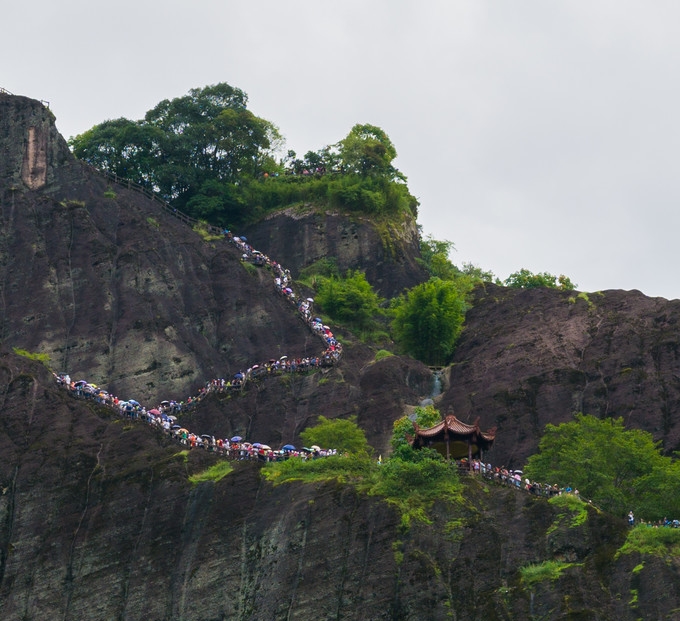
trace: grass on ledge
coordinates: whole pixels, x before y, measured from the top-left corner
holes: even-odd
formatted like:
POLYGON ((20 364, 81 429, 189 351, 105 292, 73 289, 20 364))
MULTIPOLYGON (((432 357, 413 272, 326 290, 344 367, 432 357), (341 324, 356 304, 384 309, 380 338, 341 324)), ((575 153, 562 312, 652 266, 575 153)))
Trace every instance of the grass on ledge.
POLYGON ((454 504, 462 504, 462 488, 456 471, 442 460, 424 459, 414 462, 392 457, 380 465, 368 455, 348 455, 327 457, 311 460, 292 458, 286 461, 267 464, 262 470, 263 476, 275 485, 295 481, 311 483, 335 480, 340 483, 353 485, 360 493, 379 497, 396 507, 401 516, 403 528, 407 530, 413 521, 431 524, 429 512, 436 499, 454 504))
POLYGON ((582 500, 577 496, 572 494, 564 494, 552 497, 547 501, 552 505, 562 510, 553 524, 548 530, 549 533, 557 529, 560 524, 565 520, 570 517, 570 521, 569 526, 573 528, 581 525, 587 520, 588 516, 587 503, 582 500))
POLYGON ((557 580, 562 572, 566 569, 574 565, 573 563, 567 563, 554 560, 549 560, 539 564, 532 564, 521 568, 520 571, 522 581, 527 587, 540 582, 557 580))
POLYGON ((631 529, 625 542, 616 554, 617 559, 620 555, 637 552, 662 558, 680 555, 680 529, 665 527, 660 527, 656 528, 648 525, 640 525, 631 529))
POLYGON ((194 484, 211 481, 216 483, 233 471, 231 464, 227 461, 222 461, 205 470, 190 476, 189 481, 194 484))

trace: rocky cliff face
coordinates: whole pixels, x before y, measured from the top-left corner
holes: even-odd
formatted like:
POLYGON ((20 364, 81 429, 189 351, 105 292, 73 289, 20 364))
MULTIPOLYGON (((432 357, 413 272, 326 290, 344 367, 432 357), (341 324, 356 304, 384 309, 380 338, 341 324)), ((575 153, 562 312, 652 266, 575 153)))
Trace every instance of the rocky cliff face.
POLYGON ((58 176, 63 176, 67 167, 73 163, 66 142, 56 129, 53 116, 49 109, 39 102, 25 97, 19 97, 0 93, 0 165, 0 177, 8 188, 15 192, 24 189, 36 190, 54 185, 58 176))
MULTIPOLYGON (((290 305, 274 289, 272 277, 266 270, 248 271, 242 267, 238 250, 222 240, 208 242, 156 202, 139 193, 114 184, 72 158, 54 127, 52 115, 39 102, 1 95, 8 140, 0 162, 0 188, 2 224, 0 231, 0 331, 3 347, 49 354, 52 368, 102 385, 114 394, 156 405, 161 399, 186 399, 212 378, 229 377, 253 364, 284 355, 299 357, 319 354, 324 346, 293 313, 290 305), (43 169, 48 171, 45 185, 37 190, 21 182, 32 129, 49 138, 43 169)), ((345 352, 350 365, 329 371, 321 384, 318 377, 300 378, 273 388, 254 391, 232 408, 233 417, 224 417, 224 404, 213 404, 197 414, 215 434, 229 429, 272 430, 268 435, 295 440, 300 431, 319 416, 355 415, 366 423, 370 439, 379 450, 386 450, 392 421, 402 413, 404 399, 415 404, 429 392, 429 372, 423 365, 399 358, 369 366, 373 353, 365 347, 349 342, 345 352)))
POLYGON ((518 467, 536 450, 537 441, 547 423, 557 424, 570 420, 574 412, 623 418, 626 425, 651 432, 669 454, 680 449, 680 301, 646 297, 638 292, 611 291, 583 294, 546 289, 514 290, 489 285, 478 290, 474 306, 467 316, 466 323, 449 375, 448 387, 439 404, 443 411, 453 410, 461 420, 468 421, 480 416, 483 427, 498 426, 497 443, 492 457, 495 461, 518 467))
POLYGON ((1 392, 0 463, 0 616, 7 621, 48 618, 154 620, 419 619, 499 620, 504 619, 670 619, 679 605, 680 579, 677 563, 648 558, 637 555, 614 557, 626 534, 625 523, 589 509, 587 521, 577 526, 544 500, 473 478, 466 481, 466 507, 434 506, 432 523, 403 528, 395 511, 377 498, 361 497, 351 487, 335 484, 272 486, 261 479, 257 463, 236 463, 236 471, 218 483, 189 484, 187 476, 208 466, 216 458, 200 449, 182 455, 179 447, 140 423, 126 422, 89 402, 76 401, 56 388, 46 368, 7 354, 0 359, 1 392), (571 563, 555 582, 522 583, 519 569, 548 559, 571 563))
MULTIPOLYGON (((97 381, 116 394, 155 404, 161 398, 185 398, 211 377, 224 377, 271 356, 315 354, 321 345, 274 290, 265 271, 245 271, 234 248, 220 241, 208 242, 145 196, 109 182, 71 158, 49 112, 36 101, 0 96, 0 337, 0 568, 0 618, 5 619, 449 619, 663 619, 678 614, 678 560, 615 554, 627 534, 623 522, 589 508, 587 521, 575 526, 544 500, 473 479, 466 480, 465 507, 435 506, 432 524, 404 527, 392 507, 340 484, 272 486, 261 479, 257 464, 241 464, 221 482, 190 485, 188 475, 214 463, 215 457, 203 451, 182 452, 164 436, 58 391, 47 368, 8 352, 13 348, 49 353, 54 370, 97 381), (522 583, 520 568, 547 560, 572 563, 555 582, 522 583)), ((679 361, 678 303, 626 292, 583 295, 546 290, 520 291, 488 286, 478 292, 437 406, 469 422, 479 416, 482 427, 499 426, 492 462, 519 466, 536 447, 544 423, 567 420, 573 411, 623 416, 627 423, 652 431, 668 452, 678 448, 679 361)), ((274 445, 293 441, 320 413, 330 417, 355 415, 378 452, 386 453, 393 421, 430 393, 432 377, 427 367, 398 355, 374 363, 372 351, 348 336, 342 363, 321 373, 263 380, 237 396, 209 396, 183 420, 199 433, 267 439, 274 445)), ((403 262, 387 260, 379 231, 333 215, 280 215, 250 232, 250 240, 285 265, 301 267, 347 242, 346 267, 383 263, 371 278, 383 281, 385 293, 417 282, 406 243, 403 262)))
MULTIPOLYGON (((271 276, 262 269, 255 275, 241 268, 239 251, 223 241, 205 242, 200 235, 142 194, 114 184, 72 158, 54 126, 53 115, 38 102, 0 94, 7 139, 0 160, 0 188, 2 225, 0 235, 0 334, 4 345, 49 354, 53 368, 106 385, 112 392, 154 402, 164 399, 184 399, 210 378, 226 377, 271 357, 316 355, 323 346, 290 311, 290 305, 275 292, 271 276), (31 139, 36 133, 46 138, 41 163, 27 169, 24 162, 34 160, 31 139), (38 188, 20 180, 34 177, 37 169, 45 171, 45 183, 38 188)), ((359 368, 370 360, 373 354, 359 346, 359 368)), ((392 276, 392 283, 399 283, 399 274, 392 276)), ((364 252, 371 253, 366 241, 364 252)))
POLYGON ((359 269, 365 271, 367 279, 383 296, 392 297, 428 279, 427 273, 414 259, 420 255, 416 222, 407 218, 399 225, 379 226, 367 218, 356 216, 351 218, 331 211, 322 211, 308 207, 297 207, 283 210, 269 216, 263 221, 247 229, 248 238, 253 244, 288 267, 295 277, 304 268, 321 259, 334 258, 341 274, 350 269, 359 269))

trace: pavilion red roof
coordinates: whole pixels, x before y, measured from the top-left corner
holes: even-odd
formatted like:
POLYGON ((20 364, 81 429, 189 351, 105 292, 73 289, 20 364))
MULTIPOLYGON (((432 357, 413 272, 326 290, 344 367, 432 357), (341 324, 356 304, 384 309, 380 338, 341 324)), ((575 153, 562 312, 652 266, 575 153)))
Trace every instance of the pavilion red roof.
POLYGON ((450 414, 441 421, 432 427, 425 429, 421 429, 415 422, 414 425, 416 434, 412 442, 413 448, 419 448, 429 443, 446 440, 447 436, 450 440, 459 440, 473 443, 486 450, 492 446, 495 438, 497 428, 494 427, 487 431, 482 431, 479 426, 479 418, 476 419, 472 425, 467 424, 459 420, 454 415, 450 414))

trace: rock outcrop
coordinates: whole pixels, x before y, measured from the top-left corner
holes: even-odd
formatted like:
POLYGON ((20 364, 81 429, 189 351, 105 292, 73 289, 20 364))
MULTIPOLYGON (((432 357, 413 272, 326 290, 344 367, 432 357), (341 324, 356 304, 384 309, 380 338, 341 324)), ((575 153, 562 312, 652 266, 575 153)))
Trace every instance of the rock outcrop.
POLYGON ((14 192, 24 189, 37 190, 53 186, 58 176, 64 176, 65 168, 74 163, 65 140, 57 131, 51 111, 42 103, 32 99, 0 93, 0 178, 5 186, 14 192))
POLYGON ((368 217, 346 215, 309 206, 288 208, 271 214, 258 224, 247 228, 248 240, 289 268, 295 277, 301 270, 320 260, 332 258, 341 274, 350 269, 359 269, 365 272, 367 279, 383 296, 393 297, 426 280, 428 275, 415 259, 420 256, 418 232, 415 221, 406 217, 400 224, 378 225, 368 217))
POLYGON ((636 291, 606 291, 588 294, 547 289, 511 289, 489 285, 478 290, 474 306, 468 313, 465 326, 448 373, 447 389, 438 404, 442 411, 452 410, 465 423, 481 416, 482 428, 498 425, 497 441, 493 456, 495 462, 520 468, 534 451, 546 424, 566 422, 577 412, 603 417, 622 417, 626 425, 650 432, 669 455, 680 448, 680 300, 647 297, 636 291))

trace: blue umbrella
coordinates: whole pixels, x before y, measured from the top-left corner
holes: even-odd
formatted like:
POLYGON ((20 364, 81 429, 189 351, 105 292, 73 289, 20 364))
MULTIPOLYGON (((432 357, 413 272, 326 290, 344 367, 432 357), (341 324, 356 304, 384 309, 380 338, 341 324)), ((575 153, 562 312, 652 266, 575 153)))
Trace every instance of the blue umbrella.
POLYGON ((233 442, 238 442, 242 441, 242 437, 240 436, 233 436, 230 441, 233 442))
POLYGON ((295 447, 294 446, 290 444, 287 444, 282 447, 282 450, 290 451, 294 451, 295 449, 295 447))
POLYGON ((135 400, 131 399, 127 401, 129 403, 136 406, 139 405, 139 402, 135 400))

